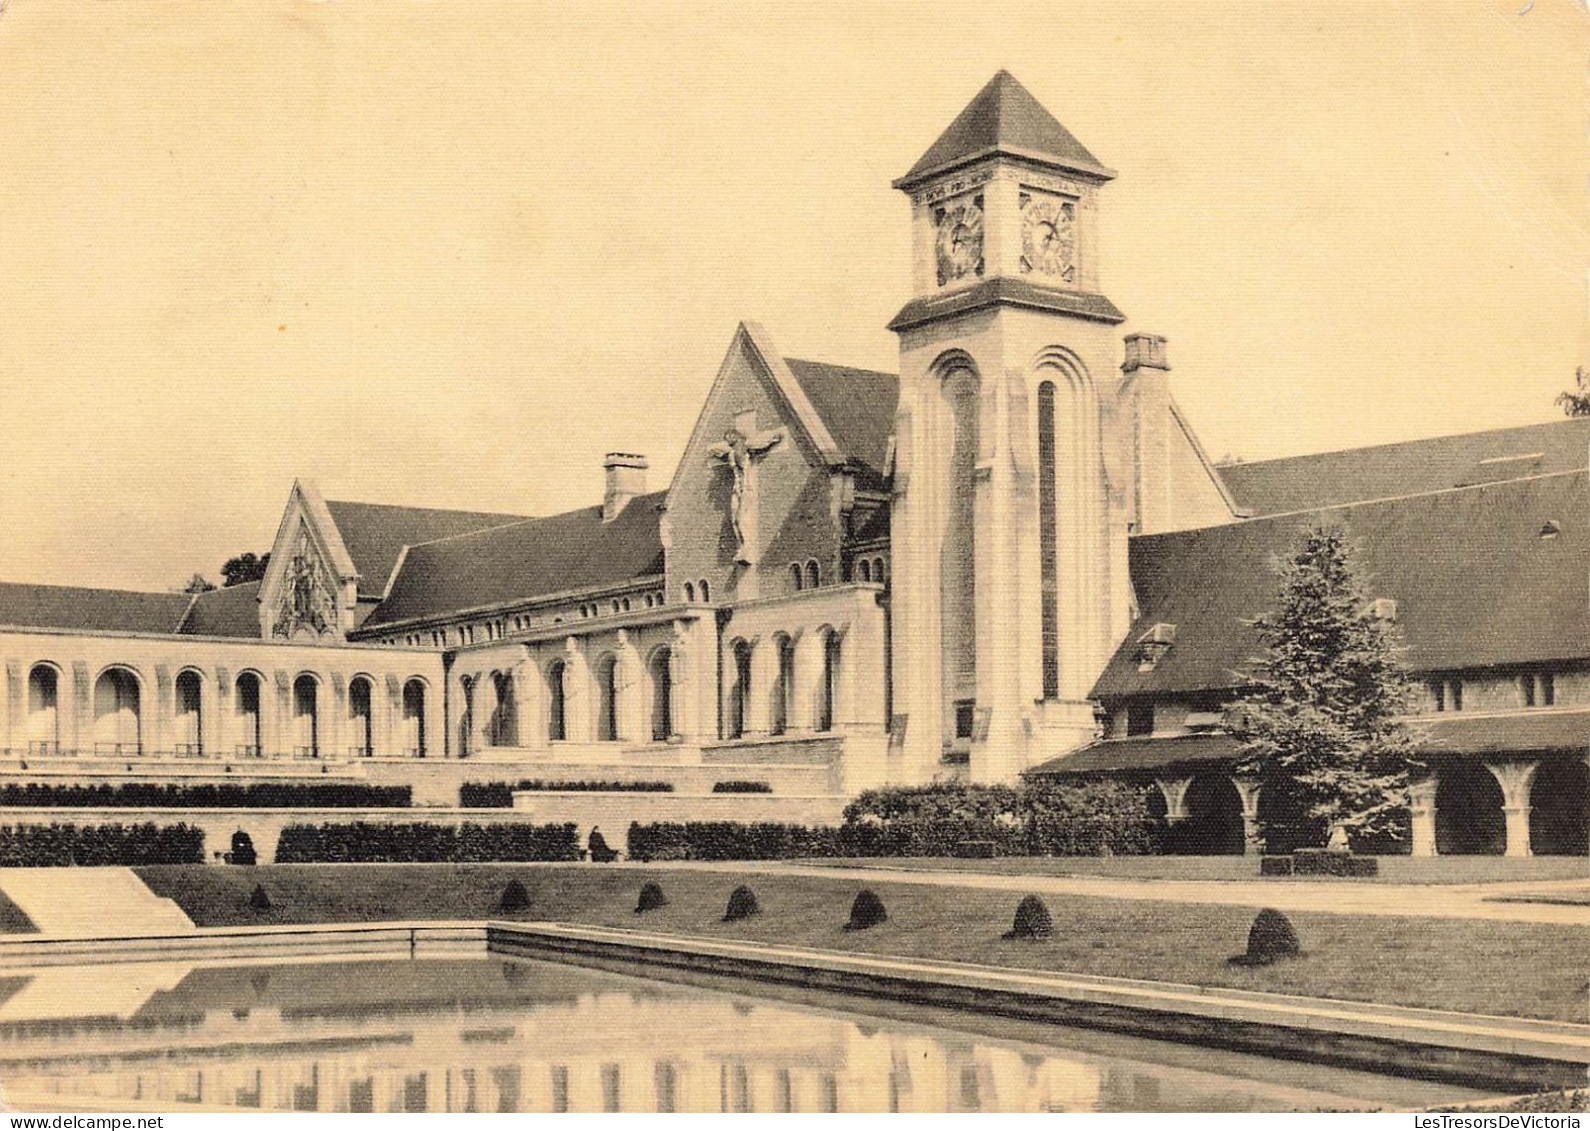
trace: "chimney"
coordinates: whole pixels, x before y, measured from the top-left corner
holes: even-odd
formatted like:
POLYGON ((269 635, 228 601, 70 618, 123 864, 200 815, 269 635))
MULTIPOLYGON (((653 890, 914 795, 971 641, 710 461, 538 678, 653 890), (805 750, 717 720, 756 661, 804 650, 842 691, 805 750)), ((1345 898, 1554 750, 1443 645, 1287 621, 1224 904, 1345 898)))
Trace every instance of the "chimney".
POLYGON ((1153 369, 1168 371, 1169 367, 1166 357, 1167 339, 1161 336, 1139 333, 1135 333, 1126 336, 1124 340, 1125 350, 1125 359, 1122 367, 1123 373, 1130 374, 1140 369, 1153 369))
POLYGON ((642 455, 632 453, 610 452, 604 457, 605 487, 603 507, 603 521, 608 522, 617 517, 631 500, 646 491, 646 472, 649 465, 647 459, 642 455))

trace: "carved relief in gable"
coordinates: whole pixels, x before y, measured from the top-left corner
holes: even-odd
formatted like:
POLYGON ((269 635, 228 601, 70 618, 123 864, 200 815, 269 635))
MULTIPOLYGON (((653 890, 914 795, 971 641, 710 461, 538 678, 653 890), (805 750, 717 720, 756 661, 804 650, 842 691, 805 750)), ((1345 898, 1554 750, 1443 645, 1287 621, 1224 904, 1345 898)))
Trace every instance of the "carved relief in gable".
POLYGON ((335 634, 339 623, 338 586, 315 545, 306 523, 300 523, 276 598, 272 637, 280 639, 318 638, 335 634))

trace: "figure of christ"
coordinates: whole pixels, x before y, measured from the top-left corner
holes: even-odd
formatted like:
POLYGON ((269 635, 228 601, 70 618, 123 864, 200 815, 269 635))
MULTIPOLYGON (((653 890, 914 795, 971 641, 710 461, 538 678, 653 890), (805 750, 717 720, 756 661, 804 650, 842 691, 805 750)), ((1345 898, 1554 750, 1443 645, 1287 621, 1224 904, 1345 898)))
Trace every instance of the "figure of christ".
POLYGON ((736 542, 736 561, 742 564, 752 564, 755 559, 748 526, 749 517, 754 511, 756 461, 784 438, 783 429, 747 434, 754 426, 754 414, 746 413, 736 418, 736 424, 725 432, 724 441, 708 449, 709 458, 720 465, 728 467, 732 476, 730 506, 730 520, 736 542))

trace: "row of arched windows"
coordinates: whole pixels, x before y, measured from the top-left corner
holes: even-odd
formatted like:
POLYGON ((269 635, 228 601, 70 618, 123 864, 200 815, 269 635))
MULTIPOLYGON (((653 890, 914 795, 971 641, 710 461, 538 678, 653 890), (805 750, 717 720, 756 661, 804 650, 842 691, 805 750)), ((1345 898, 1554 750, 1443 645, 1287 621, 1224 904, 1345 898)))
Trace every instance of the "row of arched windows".
MULTIPOLYGON (((628 734, 628 695, 635 692, 623 675, 621 662, 614 652, 603 653, 591 666, 592 711, 590 736, 572 735, 569 702, 576 689, 569 685, 573 671, 564 659, 554 659, 544 670, 546 701, 546 740, 553 742, 592 740, 600 742, 641 741, 666 742, 676 736, 672 648, 664 644, 653 650, 647 662, 647 735, 628 734)), ((464 677, 461 683, 463 700, 460 723, 460 753, 471 753, 477 711, 488 711, 481 732, 486 745, 496 747, 518 747, 522 738, 516 685, 510 672, 497 671, 478 677, 464 677), (481 694, 490 690, 489 703, 481 694)))
POLYGON ((885 561, 881 555, 869 558, 856 558, 852 565, 852 571, 853 579, 862 582, 874 582, 881 583, 886 580, 885 561))
MULTIPOLYGON (((185 668, 174 679, 171 755, 200 758, 218 753, 250 758, 266 756, 264 676, 246 669, 235 676, 229 719, 224 720, 231 749, 213 750, 208 745, 220 728, 206 727, 203 687, 206 677, 195 668, 185 668)), ((149 751, 143 680, 134 668, 112 664, 97 676, 91 698, 92 732, 84 752, 102 756, 126 757, 168 751, 149 751)), ((299 673, 287 687, 288 713, 276 742, 277 752, 301 758, 321 758, 333 753, 324 747, 321 678, 313 673, 299 673)), ((31 757, 61 754, 61 673, 53 664, 41 662, 30 668, 27 693, 26 750, 31 757)), ((379 701, 372 676, 356 675, 348 682, 345 727, 349 757, 368 757, 376 754, 375 705, 379 701)), ((426 754, 426 684, 416 676, 403 684, 398 732, 396 736, 403 753, 416 757, 426 754)))
POLYGON ((700 579, 697 583, 685 582, 683 589, 686 603, 696 603, 698 599, 702 603, 710 603, 711 599, 709 582, 705 579, 700 579))
POLYGON ((841 659, 841 637, 834 630, 823 630, 822 635, 821 670, 816 681, 814 701, 804 705, 797 701, 798 661, 796 642, 787 634, 777 633, 768 644, 756 645, 741 638, 733 642, 730 653, 732 665, 724 730, 726 739, 744 738, 750 731, 759 696, 766 695, 767 733, 774 736, 786 734, 793 729, 809 729, 820 732, 832 730, 835 724, 835 706, 841 659), (764 689, 756 686, 753 661, 756 647, 773 647, 777 652, 772 686, 764 689))
POLYGON ((814 589, 819 587, 821 583, 821 575, 819 565, 815 560, 809 560, 805 563, 793 563, 788 567, 793 590, 797 592, 807 589, 814 589))

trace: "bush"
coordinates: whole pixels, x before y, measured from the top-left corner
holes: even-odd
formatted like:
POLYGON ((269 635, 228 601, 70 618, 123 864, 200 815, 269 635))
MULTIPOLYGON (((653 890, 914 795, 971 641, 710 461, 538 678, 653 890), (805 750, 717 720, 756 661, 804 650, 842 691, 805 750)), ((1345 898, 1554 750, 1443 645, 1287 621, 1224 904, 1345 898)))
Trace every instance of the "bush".
POLYGON ((1294 928, 1287 917, 1279 911, 1267 908, 1259 912, 1250 929, 1245 954, 1234 957, 1229 962, 1239 965, 1267 965, 1282 957, 1297 957, 1300 953, 1300 944, 1294 928))
POLYGON ((760 913, 759 903, 753 891, 747 886, 742 885, 734 889, 729 898, 722 922, 733 922, 743 920, 760 913))
POLYGON ((460 806, 466 808, 512 808, 512 792, 519 791, 604 792, 673 792, 673 783, 662 781, 551 780, 528 779, 513 783, 504 781, 463 783, 459 790, 460 806))
POLYGON ((351 823, 288 826, 282 832, 276 855, 277 863, 370 862, 437 862, 470 863, 504 861, 573 861, 579 858, 577 828, 573 823, 552 825, 465 823, 458 827, 428 823, 351 823))
POLYGON ((257 912, 271 909, 272 903, 263 885, 256 885, 248 901, 249 907, 257 912))
POLYGON ((1356 856, 1348 853, 1321 849, 1298 849, 1292 855, 1292 870, 1294 875, 1334 876, 1338 877, 1371 876, 1378 874, 1378 859, 1371 856, 1356 856))
POLYGON ((712 793, 768 794, 773 792, 771 784, 765 781, 730 780, 713 783, 712 793))
POLYGON ((659 909, 666 906, 668 902, 659 884, 655 882, 647 882, 641 888, 637 905, 635 910, 637 914, 659 909))
POLYGON ((529 895, 522 882, 516 879, 508 881, 499 902, 499 910, 503 912, 518 912, 527 909, 530 905, 529 895))
POLYGON ((628 852, 631 859, 641 861, 672 859, 720 860, 783 859, 800 857, 841 855, 842 848, 838 829, 776 823, 688 822, 674 823, 631 824, 628 835, 628 852))
POLYGON ((0 787, 0 807, 203 808, 403 808, 411 806, 412 791, 410 786, 379 786, 343 783, 281 783, 170 785, 139 783, 76 785, 30 783, 23 785, 12 783, 0 787))
POLYGON ((1293 858, 1288 855, 1265 855, 1260 858, 1260 876, 1291 876, 1293 872, 1293 858))
POLYGON ((1006 939, 1016 939, 1039 940, 1049 938, 1053 932, 1053 925, 1050 913, 1043 901, 1035 895, 1028 895, 1021 900, 1016 910, 1012 929, 1001 936, 1006 939))
POLYGON ((0 867, 78 866, 130 866, 152 864, 195 864, 204 862, 204 836, 202 830, 185 824, 170 825, 140 824, 132 825, 108 824, 85 826, 53 823, 47 826, 0 826, 0 867))
POLYGON ((862 889, 854 899, 850 913, 850 917, 843 930, 864 930, 882 923, 887 920, 887 912, 881 899, 871 889, 862 889))

